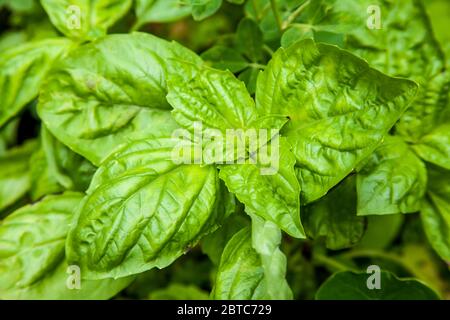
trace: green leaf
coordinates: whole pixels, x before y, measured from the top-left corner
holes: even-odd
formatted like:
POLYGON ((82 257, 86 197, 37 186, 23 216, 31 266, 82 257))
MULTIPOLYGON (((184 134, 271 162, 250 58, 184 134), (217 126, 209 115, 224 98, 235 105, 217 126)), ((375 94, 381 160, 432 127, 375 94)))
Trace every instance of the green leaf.
POLYGON ((177 165, 172 160, 172 151, 182 140, 165 138, 135 142, 125 147, 100 166, 94 177, 83 203, 79 209, 68 238, 66 250, 70 262, 79 264, 86 277, 94 279, 111 277, 117 278, 139 273, 155 267, 163 268, 169 265, 193 246, 205 235, 214 231, 223 217, 218 216, 222 211, 215 210, 219 182, 216 169, 212 166, 186 165, 177 165))
POLYGON ((17 142, 18 128, 19 123, 18 119, 14 119, 6 124, 3 128, 0 128, 0 156, 4 155, 9 148, 17 142))
POLYGON ((208 300, 209 298, 208 293, 195 286, 191 285, 185 285, 181 284, 173 283, 166 288, 153 291, 149 296, 150 300, 208 300))
POLYGON ((202 250, 211 260, 215 265, 219 265, 220 258, 226 245, 233 235, 238 231, 249 224, 247 219, 240 215, 233 215, 224 221, 223 225, 214 232, 204 237, 201 244, 202 250))
POLYGON ((45 195, 56 193, 66 190, 85 191, 88 187, 96 169, 90 162, 72 151, 53 137, 43 125, 41 128, 41 146, 33 155, 30 162, 31 196, 34 201, 45 195))
POLYGON ((40 0, 42 5, 54 26, 67 37, 82 40, 91 40, 102 36, 106 34, 107 29, 127 13, 131 6, 132 2, 131 0, 48 0, 40 0))
POLYGON ((377 215, 416 212, 420 210, 421 202, 426 190, 427 182, 427 176, 426 169, 424 164, 401 138, 389 136, 375 151, 368 159, 362 169, 358 170, 357 179, 358 205, 358 215, 377 215))
POLYGON ((243 54, 251 61, 256 62, 260 61, 262 58, 262 50, 264 43, 263 39, 263 35, 257 23, 251 19, 245 18, 240 21, 236 34, 236 46, 240 51, 243 54))
POLYGON ((211 48, 206 51, 201 55, 204 60, 211 63, 212 67, 223 70, 228 70, 234 73, 239 72, 247 68, 249 64, 245 58, 237 51, 234 49, 223 46, 218 45, 211 48))
POLYGON ((239 74, 238 79, 244 82, 246 86, 249 93, 253 95, 255 94, 256 90, 257 78, 260 72, 260 69, 251 67, 247 69, 239 74))
POLYGON ((333 250, 337 250, 352 247, 360 241, 364 233, 366 224, 364 218, 356 216, 356 185, 354 177, 348 177, 321 199, 303 208, 302 215, 302 220, 304 224, 306 233, 309 237, 317 240, 323 237, 326 241, 326 247, 333 250))
POLYGON ((4 154, 0 156, 0 168, 2 169, 0 172, 0 211, 13 204, 25 195, 29 190, 30 186, 29 171, 28 173, 29 162, 31 155, 36 148, 36 141, 29 141, 18 147, 13 148, 9 150, 4 154))
POLYGON ((418 280, 412 279, 400 279, 390 272, 384 271, 379 272, 381 289, 368 289, 367 283, 369 278, 375 276, 375 274, 365 273, 354 273, 346 271, 334 274, 320 287, 316 294, 316 300, 439 300, 438 294, 418 280))
POLYGON ((218 11, 222 4, 222 0, 189 0, 192 9, 192 13, 194 20, 198 21, 203 20, 207 18, 212 15, 218 11))
POLYGON ((428 167, 429 179, 429 188, 428 195, 425 201, 424 201, 421 213, 421 217, 425 233, 431 245, 441 258, 449 262, 450 260, 450 171, 442 169, 438 167, 428 167))
POLYGON ((137 0, 135 9, 137 18, 138 20, 137 25, 142 25, 146 23, 166 23, 176 21, 186 17, 191 14, 191 8, 185 1, 181 0, 137 0))
POLYGON ((14 46, 0 53, 0 86, 2 89, 0 92, 0 127, 22 110, 24 106, 33 100, 37 95, 41 85, 55 60, 67 52, 71 45, 70 40, 62 39, 52 39, 30 42, 14 46))
POLYGON ((256 300, 265 298, 265 291, 264 272, 259 255, 252 247, 251 231, 250 228, 244 228, 233 236, 227 244, 222 254, 216 276, 214 288, 211 294, 212 299, 221 300, 256 300))
POLYGON ((429 133, 421 138, 418 143, 412 146, 413 150, 424 160, 439 166, 448 170, 450 170, 450 124, 445 124, 435 128, 429 133))
POLYGON ((401 214, 394 214, 390 215, 367 216, 367 228, 361 241, 358 243, 357 248, 368 249, 383 249, 389 246, 396 238, 401 230, 401 228, 405 219, 405 216, 401 214))
POLYGON ((245 204, 247 213, 256 215, 274 223, 281 229, 293 237, 304 238, 305 234, 300 221, 300 190, 298 182, 296 178, 294 169, 295 159, 284 139, 280 139, 277 137, 271 141, 270 150, 268 150, 272 157, 276 157, 279 163, 273 162, 270 167, 265 166, 261 163, 251 164, 228 164, 220 167, 220 178, 224 181, 230 192, 234 193, 238 200, 245 204), (270 172, 261 171, 266 169, 270 169, 270 172))
POLYGON ((281 48, 274 55, 270 63, 258 79, 256 98, 256 107, 259 112, 287 115, 291 120, 282 130, 292 147, 297 160, 296 169, 302 192, 302 199, 307 203, 319 198, 351 172, 357 164, 371 153, 405 110, 417 91, 417 85, 410 81, 389 77, 369 67, 365 61, 337 47, 324 44, 316 44, 311 40, 304 40, 286 49, 281 48))
POLYGON ((257 251, 260 256, 264 272, 264 278, 267 294, 267 298, 280 300, 293 299, 293 294, 286 280, 286 269, 287 261, 286 257, 279 248, 282 236, 281 231, 276 224, 270 221, 266 221, 262 218, 256 215, 251 215, 252 221, 252 246, 257 251))
POLYGON ((227 129, 238 128, 249 128, 251 123, 257 120, 258 116, 256 111, 255 104, 245 87, 244 83, 236 79, 232 73, 228 71, 222 71, 202 66, 197 66, 192 63, 177 63, 179 73, 173 74, 168 83, 168 94, 167 99, 174 109, 172 113, 176 121, 185 128, 194 128, 194 121, 201 121, 204 129, 213 128, 218 129, 225 133, 227 129))
POLYGON ((82 195, 78 193, 67 193, 63 195, 48 197, 38 203, 26 206, 16 211, 5 219, 0 225, 0 298, 5 299, 108 299, 121 290, 131 282, 133 278, 126 278, 118 280, 90 281, 80 281, 80 289, 71 289, 67 285, 69 281, 68 265, 65 259, 64 246, 65 240, 73 210, 79 205, 82 195))
POLYGON ((156 136, 169 136, 177 126, 170 114, 170 107, 165 98, 167 73, 174 70, 167 62, 169 58, 183 59, 198 63, 202 62, 194 53, 175 43, 171 43, 148 34, 134 33, 129 35, 112 35, 73 51, 68 58, 61 62, 50 75, 39 100, 38 113, 48 129, 63 143, 95 164, 98 165, 119 146, 130 141, 156 136))
POLYGON ((375 3, 371 0, 350 0, 344 2, 339 6, 325 6, 329 9, 326 18, 320 23, 338 24, 350 21, 357 23, 358 27, 347 30, 344 48, 348 49, 365 59, 375 68, 387 74, 410 79, 416 81, 420 86, 417 96, 396 126, 396 133, 402 136, 406 141, 417 142, 421 137, 429 132, 442 120, 441 113, 446 107, 448 102, 449 76, 445 64, 445 58, 430 28, 431 25, 421 0, 376 1, 381 11, 381 29, 371 29, 366 26, 368 21, 372 18, 371 14, 364 14, 369 6, 375 3))

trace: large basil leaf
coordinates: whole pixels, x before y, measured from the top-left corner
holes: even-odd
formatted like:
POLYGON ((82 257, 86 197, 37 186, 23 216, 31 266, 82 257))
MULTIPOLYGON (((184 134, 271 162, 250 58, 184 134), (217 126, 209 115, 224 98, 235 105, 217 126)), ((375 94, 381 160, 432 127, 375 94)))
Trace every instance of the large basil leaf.
POLYGON ((51 74, 41 95, 38 107, 38 113, 49 130, 62 142, 97 166, 119 146, 130 141, 153 136, 170 136, 173 130, 177 127, 169 112, 170 107, 165 98, 167 72, 173 71, 171 65, 166 63, 170 57, 200 63, 201 61, 195 54, 174 42, 171 43, 148 34, 134 33, 129 35, 116 35, 108 36, 94 43, 83 46, 71 53, 69 57, 60 63, 51 74))
POLYGON ((40 0, 42 5, 49 16, 50 19, 56 28, 68 37, 83 40, 93 39, 105 35, 108 28, 111 26, 124 15, 125 15, 131 6, 132 0, 40 0))
POLYGON ((16 211, 6 218, 0 225, 0 298, 5 299, 106 299, 111 297, 128 285, 132 281, 132 277, 118 280, 88 281, 82 280, 80 289, 71 289, 67 286, 69 274, 67 273, 68 267, 64 251, 65 240, 73 210, 78 206, 82 198, 82 194, 76 193, 67 193, 63 195, 48 197, 36 204, 26 206, 16 211))
POLYGON ((94 177, 83 203, 79 209, 68 238, 66 250, 70 261, 79 265, 87 278, 103 278, 112 277, 116 278, 139 273, 155 267, 162 268, 167 266, 197 243, 201 237, 213 231, 222 218, 218 216, 223 211, 215 209, 219 182, 216 169, 212 166, 188 165, 177 165, 172 160, 172 150, 182 141, 168 138, 139 141, 125 147, 100 166, 94 177))
POLYGON ((384 143, 378 147, 365 163, 364 167, 358 171, 357 178, 358 204, 358 215, 375 215, 416 212, 420 210, 421 202, 426 190, 427 180, 427 172, 424 164, 401 138, 395 137, 386 137, 384 143))
POLYGON ((36 148, 36 141, 29 141, 21 146, 9 150, 4 154, 0 156, 0 210, 1 210, 13 204, 22 197, 29 191, 30 185, 29 173, 28 170, 30 157, 36 148))
POLYGON ((0 53, 0 126, 4 125, 6 122, 20 112, 25 105, 33 100, 37 95, 41 84, 45 78, 55 60, 63 54, 70 48, 71 43, 68 39, 51 39, 31 42, 12 47, 0 53))
POLYGON ((291 120, 282 130, 291 144, 297 160, 296 169, 302 192, 302 197, 307 203, 319 198, 351 172, 359 162, 371 153, 404 111, 417 90, 417 85, 410 81, 389 77, 369 67, 365 61, 337 47, 324 44, 316 44, 311 40, 304 40, 293 45, 286 49, 282 48, 277 51, 265 71, 259 76, 256 97, 256 108, 261 112, 287 115, 291 120))
POLYGON ((421 214, 422 221, 425 232, 430 243, 436 252, 446 261, 450 261, 450 171, 445 171, 438 167, 428 166, 429 180, 429 189, 427 197, 424 202, 421 214))
POLYGON ((381 288, 370 290, 367 285, 368 278, 375 275, 366 273, 339 272, 333 275, 326 281, 322 285, 316 293, 316 299, 321 300, 438 300, 439 297, 436 292, 418 280, 414 279, 400 279, 390 272, 385 271, 381 271, 379 275, 381 288))
POLYGON ((211 296, 213 299, 224 300, 243 300, 254 299, 252 300, 264 299, 266 290, 264 279, 264 271, 260 257, 257 252, 253 249, 252 244, 251 232, 250 228, 244 228, 233 236, 227 244, 222 254, 219 267, 216 276, 214 287, 211 296))
POLYGON ((175 21, 190 15, 191 13, 191 7, 185 2, 181 0, 137 0, 136 5, 137 27, 138 27, 146 23, 165 23, 175 21))
POLYGON ((421 158, 429 162, 442 167, 450 171, 450 124, 445 124, 435 128, 430 132, 419 140, 418 144, 411 146, 421 158))
POLYGON ((356 185, 354 175, 347 178, 334 188, 323 198, 303 208, 302 216, 302 220, 305 226, 305 230, 308 237, 315 239, 325 238, 326 248, 337 250, 350 247, 358 243, 361 239, 365 230, 365 220, 361 217, 357 217, 356 206, 356 185))
POLYGON ((245 205, 247 213, 257 215, 269 221, 271 221, 284 231, 294 237, 301 238, 305 238, 305 234, 300 221, 300 188, 294 170, 295 158, 291 152, 284 138, 280 139, 277 137, 272 140, 271 147, 275 141, 275 139, 280 140, 279 149, 274 148, 269 152, 276 155, 279 160, 279 164, 272 174, 262 175, 261 170, 265 167, 260 164, 228 164, 220 167, 220 177, 225 183, 229 190, 245 205))
POLYGON ((445 58, 433 34, 421 0, 376 0, 353 0, 343 1, 341 6, 328 6, 335 0, 326 0, 323 5, 328 9, 320 21, 316 21, 317 25, 330 24, 346 24, 350 22, 357 26, 346 31, 343 46, 367 60, 374 67, 390 75, 412 79, 420 85, 419 91, 411 106, 401 118, 396 127, 396 132, 403 136, 405 140, 415 142, 431 130, 442 120, 441 113, 446 107, 448 99, 449 77, 445 65, 445 58), (381 28, 367 28, 367 22, 370 18, 368 14, 364 14, 371 5, 379 5, 381 13, 381 28))
POLYGON ((287 258, 279 248, 282 237, 281 231, 277 225, 270 221, 266 221, 262 218, 256 215, 251 215, 252 221, 252 246, 260 256, 262 265, 264 270, 264 279, 266 290, 266 297, 270 299, 284 300, 289 299, 293 299, 293 295, 286 278, 287 258))

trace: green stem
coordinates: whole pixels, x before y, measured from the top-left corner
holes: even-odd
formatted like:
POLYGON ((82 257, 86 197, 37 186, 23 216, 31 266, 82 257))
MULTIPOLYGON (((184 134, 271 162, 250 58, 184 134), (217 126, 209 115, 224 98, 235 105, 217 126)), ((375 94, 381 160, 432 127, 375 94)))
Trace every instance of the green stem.
POLYGON ((393 262, 397 264, 403 268, 412 275, 416 277, 420 278, 420 275, 418 275, 414 268, 410 266, 401 258, 393 254, 383 252, 374 250, 366 249, 359 249, 361 250, 356 250, 346 253, 342 254, 342 257, 351 259, 358 258, 375 258, 387 260, 393 262))
POLYGON ((273 56, 274 52, 268 45, 264 44, 263 49, 265 51, 271 56, 273 56))
POLYGON ((308 0, 300 6, 288 17, 286 21, 283 25, 283 30, 287 28, 303 11, 310 3, 312 1, 308 0))
POLYGON ((281 33, 283 30, 283 26, 282 22, 278 9, 276 5, 276 1, 274 0, 270 0, 273 13, 275 17, 276 22, 279 30, 281 33))
POLYGON ((347 270, 353 271, 357 271, 348 266, 332 258, 326 256, 322 254, 315 254, 314 257, 314 261, 320 265, 326 266, 332 269, 336 269, 338 271, 349 271, 347 270))

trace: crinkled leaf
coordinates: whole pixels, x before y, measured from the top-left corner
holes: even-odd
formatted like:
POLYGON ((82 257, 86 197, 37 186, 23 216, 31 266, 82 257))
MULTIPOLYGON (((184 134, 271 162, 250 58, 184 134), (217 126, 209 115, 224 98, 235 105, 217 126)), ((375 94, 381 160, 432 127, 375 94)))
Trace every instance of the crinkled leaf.
POLYGON ((311 238, 316 239, 325 238, 327 248, 337 250, 353 246, 361 240, 365 230, 365 220, 361 217, 357 217, 356 210, 356 185, 354 177, 348 177, 321 199, 303 208, 302 215, 302 220, 304 224, 306 233, 311 238))
POLYGON ((319 198, 351 172, 359 162, 371 153, 404 111, 417 90, 417 85, 410 81, 389 77, 369 67, 365 61, 337 47, 324 44, 316 44, 311 40, 304 40, 286 49, 281 48, 275 53, 271 62, 258 79, 256 98, 256 108, 261 112, 280 114, 287 116, 292 120, 282 130, 291 144, 297 160, 296 169, 302 192, 302 197, 307 203, 319 198))
POLYGON ((437 293, 420 281, 415 279, 400 279, 390 272, 385 271, 381 271, 379 275, 381 289, 369 289, 367 285, 370 276, 375 276, 375 274, 365 273, 354 273, 346 271, 334 274, 326 281, 322 285, 316 293, 316 300, 439 300, 437 293))
POLYGON ((68 58, 61 62, 51 74, 40 97, 38 108, 39 114, 46 126, 57 138, 76 152, 98 165, 119 146, 130 141, 155 136, 169 136, 177 126, 169 112, 170 107, 165 99, 167 71, 174 70, 166 63, 171 56, 198 63, 202 62, 194 53, 175 43, 171 43, 148 34, 134 33, 127 35, 112 35, 73 51, 68 58))
POLYGON ((425 165, 414 153, 406 143, 400 138, 389 136, 375 151, 365 163, 364 167, 358 171, 357 178, 358 206, 358 215, 377 215, 416 212, 420 210, 421 202, 426 190, 427 182, 427 175, 425 165))
POLYGON ((342 1, 326 0, 323 7, 328 9, 321 21, 315 21, 315 28, 325 24, 342 24, 355 23, 359 26, 346 30, 344 48, 348 49, 367 60, 371 66, 389 75, 407 78, 416 81, 420 86, 417 96, 396 126, 396 133, 402 135, 406 141, 417 142, 422 136, 430 131, 442 120, 441 113, 446 107, 448 102, 449 78, 445 65, 445 58, 432 32, 430 23, 421 0, 402 0, 394 1, 384 0, 375 2, 371 0, 354 0, 342 1), (372 20, 374 12, 365 14, 370 5, 379 5, 381 13, 381 29, 365 27, 372 20), (330 2, 334 6, 328 6, 330 2), (337 5, 340 1, 341 5, 337 5))
POLYGON ((108 299, 124 288, 131 282, 133 278, 126 278, 118 280, 86 281, 82 280, 79 289, 70 289, 67 285, 70 273, 67 273, 68 267, 64 251, 64 244, 70 221, 73 212, 79 204, 83 195, 78 193, 67 193, 63 195, 47 197, 42 201, 33 205, 26 206, 16 211, 6 218, 0 225, 0 298, 5 299, 108 299))
POLYGON ((215 230, 222 217, 216 215, 222 211, 215 210, 219 182, 216 169, 212 166, 186 165, 177 165, 172 160, 172 150, 181 141, 168 138, 139 141, 125 147, 100 166, 94 177, 83 203, 79 209, 68 238, 66 250, 70 261, 80 265, 87 278, 101 278, 112 277, 116 278, 139 273, 155 267, 162 268, 166 267, 197 243, 201 237, 215 230))
POLYGON ((245 164, 228 164, 220 167, 220 178, 224 181, 230 192, 234 193, 239 201, 245 204, 246 212, 250 214, 254 214, 274 223, 282 230, 294 237, 300 238, 304 238, 305 234, 300 221, 300 188, 294 170, 295 158, 289 149, 289 147, 284 139, 280 139, 279 145, 279 149, 274 149, 274 142, 280 138, 276 137, 271 144, 271 148, 268 152, 278 158, 279 163, 271 163, 271 170, 270 174, 266 174, 261 170, 269 169, 260 163, 253 164, 249 163, 245 164))
POLYGON ((131 6, 132 0, 40 0, 42 5, 47 13, 54 26, 65 35, 70 38, 85 40, 91 40, 97 38, 106 34, 107 29, 113 25, 118 20, 127 13, 131 6))
POLYGON ((24 43, 10 48, 0 53, 0 127, 22 110, 25 105, 33 100, 37 95, 41 85, 55 60, 66 52, 70 48, 71 43, 68 39, 51 39, 24 43))

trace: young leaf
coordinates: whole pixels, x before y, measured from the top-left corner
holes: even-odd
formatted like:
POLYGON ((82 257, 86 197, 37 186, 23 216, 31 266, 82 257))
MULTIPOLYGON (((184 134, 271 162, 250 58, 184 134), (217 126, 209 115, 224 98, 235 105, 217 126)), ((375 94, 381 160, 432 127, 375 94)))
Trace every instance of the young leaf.
MULTIPOLYGON (((48 197, 36 204, 26 206, 16 211, 6 218, 0 225, 0 299, 108 299, 128 285, 134 279, 128 278, 117 280, 89 281, 80 280, 80 287, 76 289, 69 286, 70 275, 67 271, 69 266, 65 258, 64 247, 65 240, 73 210, 78 206, 82 198, 82 194, 76 193, 67 193, 63 195, 48 197)), ((78 281, 74 278, 74 284, 78 281)))
POLYGON ((424 201, 421 213, 421 217, 425 233, 431 245, 441 258, 448 262, 450 261, 450 171, 441 169, 440 167, 428 166, 429 182, 429 188, 428 195, 425 201, 424 201))
POLYGON ((251 215, 252 221, 252 246, 260 256, 262 265, 264 270, 264 278, 267 294, 267 298, 280 300, 293 299, 293 294, 286 280, 286 269, 287 261, 286 257, 279 248, 282 236, 281 231, 276 224, 270 221, 266 221, 262 218, 256 215, 251 215))
POLYGON ((358 163, 371 153, 405 110, 418 88, 414 82, 389 77, 369 67, 366 62, 349 53, 334 46, 323 44, 316 44, 311 40, 304 40, 286 49, 281 48, 274 55, 270 63, 258 79, 256 98, 256 107, 259 112, 287 115, 291 120, 282 130, 293 148, 293 152, 297 159, 296 170, 305 203, 318 199, 352 171, 358 163))
POLYGON ((228 164, 220 167, 220 178, 224 181, 230 192, 234 193, 238 200, 245 204, 247 213, 259 216, 266 220, 271 221, 281 229, 292 236, 299 238, 305 238, 305 234, 300 221, 300 188, 294 170, 295 158, 291 152, 285 140, 281 139, 279 150, 272 148, 271 153, 276 155, 280 161, 277 168, 272 168, 275 170, 274 174, 266 175, 262 175, 260 170, 265 167, 261 164, 228 164))
POLYGON ((303 208, 302 215, 302 220, 304 224, 306 233, 310 238, 317 239, 324 237, 326 241, 326 247, 333 250, 337 250, 346 248, 356 245, 361 239, 365 230, 365 220, 361 217, 357 217, 356 213, 356 185, 354 177, 348 177, 321 199, 303 208))
POLYGON ((189 165, 176 165, 172 159, 172 151, 181 141, 167 138, 147 140, 131 143, 102 164, 94 177, 83 203, 80 207, 68 237, 66 250, 70 262, 79 264, 86 278, 117 278, 139 273, 155 267, 163 268, 169 265, 193 246, 205 235, 215 230, 223 217, 217 216, 223 211, 215 210, 218 188, 217 170, 211 166, 189 165))
POLYGON ((135 33, 128 35, 112 35, 73 51, 68 58, 61 62, 50 75, 39 100, 38 113, 48 129, 62 142, 97 166, 119 146, 130 141, 155 136, 169 136, 177 126, 169 112, 170 107, 165 98, 167 73, 175 70, 167 62, 170 57, 198 63, 202 62, 195 54, 175 43, 171 43, 148 34, 135 33))
POLYGON ((194 20, 199 21, 205 19, 218 11, 222 4, 222 0, 189 0, 192 9, 192 13, 194 20))
POLYGON ((209 298, 208 293, 195 286, 191 285, 185 285, 174 283, 165 288, 153 291, 148 298, 151 300, 208 300, 209 298))
POLYGON ((262 50, 264 43, 263 39, 263 35, 257 24, 252 19, 244 18, 239 24, 236 35, 236 46, 240 51, 243 54, 251 61, 255 62, 259 62, 262 58, 262 50))
POLYGON ((450 170, 450 124, 445 124, 435 128, 429 133, 421 138, 418 143, 412 146, 413 150, 424 160, 439 166, 448 170, 450 170))
POLYGON ((208 255, 208 256, 215 265, 219 265, 221 256, 226 245, 233 235, 244 227, 248 226, 249 222, 244 216, 238 215, 233 215, 226 219, 221 227, 214 232, 206 236, 202 240, 201 247, 203 252, 208 255))
POLYGON ((345 271, 334 274, 320 287, 316 294, 316 300, 440 300, 436 292, 418 280, 414 279, 400 279, 390 272, 382 271, 378 274, 362 273, 354 273, 345 271), (374 277, 378 275, 380 278, 380 289, 374 289, 370 290, 368 287, 369 277, 374 277))
POLYGON ((181 0, 136 0, 136 15, 138 20, 136 25, 140 26, 146 23, 166 23, 175 21, 191 15, 191 8, 185 1, 181 0))
POLYGON ((55 60, 67 52, 71 45, 70 40, 62 39, 52 39, 30 42, 12 47, 0 53, 0 86, 2 89, 0 92, 0 127, 22 110, 25 105, 33 100, 37 95, 41 84, 46 77, 55 60))
POLYGON ((227 244, 222 254, 216 276, 215 283, 211 296, 215 300, 256 300, 265 298, 265 293, 264 270, 262 266, 260 257, 257 252, 253 249, 252 245, 251 232, 250 228, 244 228, 233 236, 227 244))
POLYGON ((54 26, 67 37, 79 40, 92 40, 106 34, 107 29, 128 12, 132 2, 131 0, 42 0, 40 1, 54 26))
POLYGON ((232 73, 236 73, 241 71, 248 67, 249 63, 247 61, 239 52, 234 49, 223 46, 215 46, 202 53, 201 57, 206 61, 210 61, 213 67, 218 69, 231 71, 232 73))
POLYGON ((420 210, 421 202, 426 190, 427 182, 427 175, 424 163, 414 154, 410 148, 401 138, 388 136, 385 140, 366 161, 364 167, 358 171, 357 178, 358 206, 358 215, 375 215, 416 212, 420 210))

